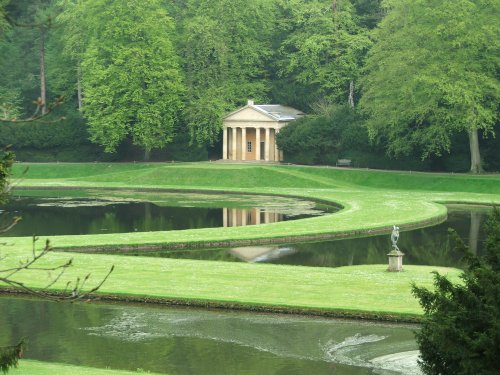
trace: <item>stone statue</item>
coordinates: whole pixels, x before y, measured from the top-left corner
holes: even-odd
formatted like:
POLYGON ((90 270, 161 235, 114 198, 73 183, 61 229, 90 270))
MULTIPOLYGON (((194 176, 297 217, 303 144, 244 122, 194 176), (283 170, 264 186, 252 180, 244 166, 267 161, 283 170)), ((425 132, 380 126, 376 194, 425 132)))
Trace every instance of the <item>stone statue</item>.
POLYGON ((387 254, 389 258, 389 266, 387 270, 390 272, 399 272, 403 271, 403 259, 404 253, 401 252, 397 245, 397 242, 399 238, 399 232, 400 228, 393 224, 393 229, 391 234, 392 250, 387 254))
POLYGON ((397 245, 397 242, 399 238, 399 230, 400 228, 394 225, 393 226, 393 230, 391 234, 391 238, 392 246, 395 251, 400 251, 397 245))

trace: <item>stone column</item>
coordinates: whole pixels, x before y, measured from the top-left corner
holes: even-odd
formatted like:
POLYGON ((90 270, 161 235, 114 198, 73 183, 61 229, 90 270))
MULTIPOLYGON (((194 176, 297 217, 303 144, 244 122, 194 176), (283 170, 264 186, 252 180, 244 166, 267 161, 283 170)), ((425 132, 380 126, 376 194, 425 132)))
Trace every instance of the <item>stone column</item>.
POLYGON ((228 152, 227 148, 228 140, 228 129, 229 128, 225 127, 223 129, 223 160, 227 160, 228 158, 228 152))
POLYGON ((255 209, 255 224, 257 225, 261 223, 260 216, 260 209, 256 208, 258 209, 255 209))
POLYGON ((246 128, 242 128, 242 135, 241 140, 242 138, 241 145, 241 152, 242 158, 241 158, 243 161, 246 160, 247 147, 246 134, 246 128))
POLYGON ((237 160, 237 129, 238 128, 234 127, 232 129, 232 160, 237 160))
POLYGON ((270 137, 270 130, 271 129, 267 128, 265 130, 265 140, 264 151, 265 151, 264 155, 265 161, 269 161, 270 137))
POLYGON ((279 151, 276 140, 277 136, 279 132, 279 129, 274 129, 274 161, 280 161, 279 155, 279 151))
POLYGON ((260 161, 261 159, 261 155, 260 150, 261 152, 260 143, 260 128, 256 128, 256 140, 255 157, 257 161, 260 161))
POLYGON ((233 209, 235 208, 231 209, 232 222, 232 226, 234 227, 238 226, 237 211, 237 209, 233 209))
POLYGON ((241 212, 241 222, 242 226, 246 226, 247 224, 247 211, 246 209, 242 209, 241 212))
POLYGON ((223 225, 224 227, 228 227, 228 208, 223 208, 223 225))

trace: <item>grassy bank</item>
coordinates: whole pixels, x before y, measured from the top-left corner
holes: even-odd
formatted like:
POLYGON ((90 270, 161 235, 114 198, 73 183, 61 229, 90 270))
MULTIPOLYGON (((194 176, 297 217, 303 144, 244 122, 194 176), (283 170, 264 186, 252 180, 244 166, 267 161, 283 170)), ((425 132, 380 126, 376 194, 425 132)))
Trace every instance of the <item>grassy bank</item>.
MULTIPOLYGON (((185 247, 213 246, 274 242, 288 242, 297 240, 368 234, 376 232, 389 232, 393 224, 397 224, 403 229, 432 224, 442 221, 446 216, 446 208, 436 202, 459 202, 491 204, 500 204, 500 176, 439 175, 372 171, 346 170, 327 168, 208 163, 187 164, 31 164, 28 171, 20 181, 19 187, 39 186, 50 187, 66 187, 146 189, 192 189, 301 196, 339 203, 345 208, 337 214, 296 221, 291 221, 255 226, 146 233, 111 234, 84 236, 61 236, 52 238, 54 245, 60 248, 90 248, 185 247), (428 191, 434 187, 436 191, 428 191)), ((21 176, 24 165, 16 165, 15 171, 17 177, 21 176)))
POLYGON ((155 186, 220 187, 232 187, 236 188, 273 186, 278 187, 315 188, 353 185, 381 189, 390 189, 485 193, 500 194, 500 174, 481 175, 459 174, 444 174, 417 172, 407 172, 345 169, 321 167, 262 165, 256 164, 191 163, 163 164, 158 163, 110 164, 74 164, 70 163, 44 164, 23 163, 14 165, 14 178, 24 178, 24 183, 29 184, 38 180, 45 182, 84 182, 88 186, 100 181, 110 186, 118 183, 122 186, 155 186))
MULTIPOLYGON (((403 273, 386 273, 387 265, 368 265, 333 268, 223 262, 137 257, 126 257, 114 255, 73 254, 74 265, 59 284, 61 288, 68 281, 84 274, 86 270, 92 270, 92 281, 102 278, 111 264, 117 265, 115 271, 101 289, 100 293, 114 295, 123 300, 130 298, 136 301, 171 301, 187 305, 203 306, 209 302, 220 307, 229 307, 237 303, 238 308, 255 309, 260 306, 272 309, 296 309, 324 311, 326 315, 359 316, 399 314, 409 316, 421 314, 421 310, 417 302, 411 295, 409 286, 412 281, 423 286, 431 286, 432 280, 431 271, 436 270, 457 279, 459 270, 426 266, 406 266, 403 273)), ((47 281, 47 274, 39 271, 24 275, 22 281, 41 288, 47 281)), ((40 265, 62 262, 69 257, 62 253, 54 253, 40 265)), ((23 259, 10 254, 9 262, 23 259)))
MULTIPOLYGON (((61 375, 129 375, 143 373, 142 371, 134 371, 136 372, 118 370, 102 369, 79 366, 75 366, 66 364, 53 363, 30 360, 21 360, 18 367, 9 371, 9 374, 18 375, 52 375, 56 374, 61 375)), ((155 374, 147 372, 149 374, 155 374)))
MULTIPOLYGON (((327 168, 241 164, 196 163, 190 164, 30 164, 29 169, 20 182, 19 186, 72 187, 95 189, 99 187, 130 189, 181 189, 291 195, 324 200, 341 204, 345 209, 332 215, 254 226, 157 232, 92 235, 84 236, 51 236, 52 243, 59 249, 89 248, 124 249, 144 246, 189 247, 238 243, 293 241, 312 236, 325 237, 368 234, 383 231, 389 232, 394 223, 406 228, 439 222, 446 217, 446 208, 441 202, 463 202, 479 204, 500 204, 500 179, 499 175, 481 176, 346 170, 327 168)), ((360 314, 382 314, 408 316, 421 314, 421 309, 410 293, 411 282, 430 287, 432 279, 431 271, 438 267, 406 266, 404 273, 386 273, 385 265, 321 268, 181 260, 77 253, 71 255, 76 265, 61 283, 92 270, 94 281, 103 276, 110 264, 115 264, 116 270, 100 292, 125 298, 172 300, 187 304, 213 303, 228 306, 235 304, 243 308, 269 307, 360 314)), ((3 238, 7 245, 1 251, 8 256, 6 263, 13 264, 24 258, 31 248, 30 238, 3 238)), ((41 286, 48 280, 45 274, 25 275, 25 281, 34 286, 41 286)), ((68 258, 69 254, 53 253, 47 262, 60 262, 68 258)), ((438 269, 454 278, 458 275, 457 269, 438 269)), ((18 177, 24 166, 16 164, 15 171, 18 177)))

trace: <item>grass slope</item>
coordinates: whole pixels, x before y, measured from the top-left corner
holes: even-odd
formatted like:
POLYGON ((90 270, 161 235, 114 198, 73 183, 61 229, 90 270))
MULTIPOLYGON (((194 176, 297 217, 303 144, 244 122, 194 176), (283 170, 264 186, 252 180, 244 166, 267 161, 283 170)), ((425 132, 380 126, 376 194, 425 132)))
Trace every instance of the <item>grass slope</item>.
MULTIPOLYGON (((418 223, 440 221, 446 216, 446 208, 438 202, 464 202, 486 204, 500 204, 500 179, 498 175, 480 176, 348 170, 343 169, 249 164, 194 163, 190 164, 32 164, 20 183, 21 186, 56 186, 89 187, 196 189, 304 196, 341 203, 345 209, 335 214, 307 219, 254 226, 159 232, 50 237, 57 248, 103 247, 118 248, 139 246, 144 244, 172 246, 182 244, 190 246, 245 241, 297 240, 305 236, 329 236, 347 233, 352 235, 390 229, 394 223, 407 228, 418 223)), ((410 293, 410 282, 431 286, 431 273, 436 267, 405 266, 405 273, 395 274, 385 272, 386 265, 345 267, 335 269, 163 259, 92 254, 72 254, 76 265, 60 283, 92 270, 94 281, 103 276, 108 266, 115 263, 116 270, 100 292, 109 294, 189 301, 206 301, 241 304, 247 306, 267 306, 394 314, 421 314, 420 308, 410 293)), ((14 264, 25 257, 31 248, 30 238, 4 238, 3 255, 9 255, 3 264, 14 264)), ((46 274, 35 273, 25 276, 25 281, 34 286, 41 286, 47 281, 46 274)), ((54 252, 46 261, 60 262, 68 258, 68 254, 54 252)), ((439 269, 456 279, 458 270, 439 269)), ((15 172, 19 177, 24 165, 16 165, 15 172)))
MULTIPOLYGON (((350 312, 386 314, 416 315, 421 313, 418 303, 410 294, 409 284, 414 282, 422 286, 430 286, 432 282, 431 271, 436 270, 457 279, 459 270, 445 268, 407 265, 402 273, 386 273, 387 265, 372 265, 332 268, 222 262, 141 257, 126 257, 114 255, 73 254, 74 265, 61 280, 58 285, 61 289, 67 282, 85 274, 86 270, 92 270, 92 279, 88 282, 102 278, 111 264, 115 264, 116 268, 110 279, 103 286, 99 292, 124 297, 131 296, 138 300, 152 298, 163 300, 173 299, 192 304, 203 305, 204 300, 229 305, 234 303, 251 308, 255 306, 313 309, 341 313, 350 312)), ((21 280, 35 287, 41 287, 47 283, 47 274, 40 272, 24 273, 21 280)), ((62 263, 68 258, 67 254, 54 253, 38 265, 62 263)), ((24 259, 22 255, 9 254, 8 264, 24 259)))
MULTIPOLYGON (((42 362, 31 360, 23 360, 19 362, 19 366, 9 371, 9 374, 18 375, 93 375, 128 375, 137 374, 140 372, 134 372, 118 370, 102 369, 79 366, 75 366, 66 364, 42 362)), ((149 374, 155 374, 147 372, 149 374)))
POLYGON ((196 187, 250 187, 293 187, 297 188, 320 187, 350 186, 354 185, 382 189, 485 193, 500 194, 500 174, 483 175, 451 174, 365 170, 298 166, 273 166, 254 164, 190 163, 164 164, 73 164, 69 163, 51 164, 40 164, 24 163, 14 165, 14 177, 28 180, 64 180, 86 182, 92 186, 92 182, 118 183, 134 186, 160 185, 196 187), (22 173, 28 167, 27 174, 22 173))

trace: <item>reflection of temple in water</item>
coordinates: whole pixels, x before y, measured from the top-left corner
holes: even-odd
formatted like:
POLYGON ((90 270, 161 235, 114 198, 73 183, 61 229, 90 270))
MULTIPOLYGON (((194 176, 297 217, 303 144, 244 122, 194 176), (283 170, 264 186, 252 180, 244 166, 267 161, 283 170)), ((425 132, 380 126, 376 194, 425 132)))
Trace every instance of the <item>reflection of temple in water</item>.
POLYGON ((252 263, 257 262, 267 262, 292 254, 298 250, 288 247, 266 246, 250 246, 248 247, 239 247, 230 249, 230 253, 240 259, 244 261, 252 263))
POLYGON ((259 208, 242 209, 240 208, 223 208, 223 227, 230 227, 262 224, 269 223, 279 222, 284 220, 284 215, 280 213, 266 211, 259 208))

